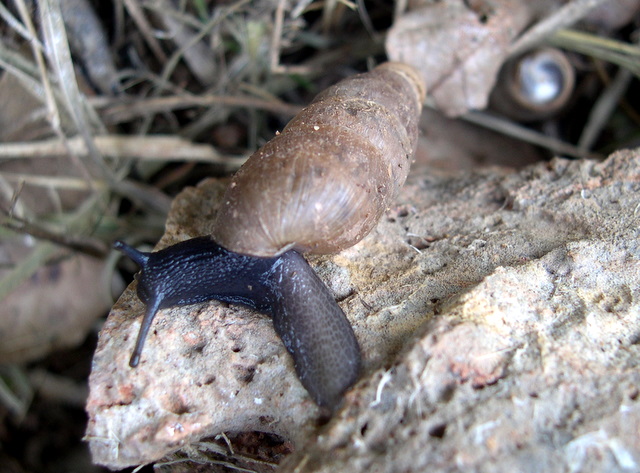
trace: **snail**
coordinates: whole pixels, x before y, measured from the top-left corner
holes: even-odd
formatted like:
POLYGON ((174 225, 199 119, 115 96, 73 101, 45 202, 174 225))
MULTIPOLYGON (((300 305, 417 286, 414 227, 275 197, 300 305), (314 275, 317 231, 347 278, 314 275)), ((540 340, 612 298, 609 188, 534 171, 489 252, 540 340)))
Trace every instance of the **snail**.
POLYGON ((506 62, 501 69, 497 83, 490 98, 492 107, 496 110, 514 119, 521 121, 533 121, 546 119, 559 114, 571 100, 575 88, 576 72, 567 55, 558 49, 547 47, 529 51, 520 56, 506 62))
POLYGON ((271 316, 276 330, 293 359, 298 378, 317 404, 333 410, 340 402, 343 394, 358 378, 362 366, 359 345, 349 322, 329 290, 310 267, 301 253, 320 254, 336 253, 355 244, 370 232, 397 195, 406 178, 417 142, 419 118, 425 90, 417 71, 405 64, 388 62, 368 72, 345 79, 319 94, 312 103, 292 119, 284 130, 252 155, 235 175, 223 198, 211 235, 190 239, 153 253, 143 253, 119 241, 113 245, 141 266, 137 279, 137 294, 147 307, 130 362, 131 367, 138 365, 147 333, 157 311, 168 307, 196 303, 213 299, 246 306, 271 316))

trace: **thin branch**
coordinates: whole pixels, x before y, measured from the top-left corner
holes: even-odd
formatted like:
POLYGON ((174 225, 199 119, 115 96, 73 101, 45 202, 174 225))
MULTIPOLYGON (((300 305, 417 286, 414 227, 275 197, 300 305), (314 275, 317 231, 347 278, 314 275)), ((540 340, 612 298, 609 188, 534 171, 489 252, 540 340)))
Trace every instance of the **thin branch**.
POLYGON ((583 150, 575 146, 555 138, 547 136, 543 134, 520 125, 486 113, 478 112, 471 112, 461 117, 461 118, 467 121, 515 138, 550 150, 555 153, 576 157, 601 160, 604 158, 601 155, 583 150))
POLYGON ((537 23, 512 44, 509 50, 509 57, 516 56, 543 42, 547 38, 551 36, 557 31, 572 25, 586 16, 592 9, 610 0, 574 0, 569 2, 546 18, 537 23))
POLYGON ((135 99, 126 102, 121 99, 101 98, 94 102, 96 107, 105 109, 100 113, 107 123, 117 123, 124 122, 152 114, 195 107, 223 106, 264 110, 276 114, 292 117, 300 111, 303 107, 276 100, 267 100, 254 97, 244 96, 210 95, 203 95, 199 96, 176 96, 135 99))
MULTIPOLYGON (((119 158, 131 158, 143 160, 150 160, 167 161, 171 160, 182 161, 197 161, 227 165, 237 163, 239 159, 225 157, 216 152, 211 146, 203 144, 195 144, 176 136, 151 135, 147 136, 113 135, 104 135, 93 138, 98 151, 104 155, 119 158)), ((67 139, 67 147, 57 139, 16 143, 0 143, 0 160, 20 158, 52 158, 68 156, 68 148, 77 156, 86 156, 88 152, 86 145, 80 137, 67 139)))
POLYGON ((578 147, 585 151, 591 149, 596 141, 605 125, 609 122, 611 115, 616 108, 621 98, 627 91, 633 77, 632 73, 626 69, 620 69, 612 82, 603 92, 590 110, 589 117, 578 142, 578 147))

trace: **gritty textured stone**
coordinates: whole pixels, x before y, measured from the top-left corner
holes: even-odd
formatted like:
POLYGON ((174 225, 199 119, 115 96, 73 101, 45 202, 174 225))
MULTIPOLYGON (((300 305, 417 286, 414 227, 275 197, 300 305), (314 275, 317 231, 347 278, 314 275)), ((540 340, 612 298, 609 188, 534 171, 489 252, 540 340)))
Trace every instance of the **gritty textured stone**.
MULTIPOLYGON (((90 381, 88 437, 95 461, 113 467, 153 461, 192 442, 224 432, 270 431, 292 442, 295 452, 282 464, 281 471, 419 472, 426 471, 638 471, 640 463, 640 257, 639 228, 640 154, 623 150, 602 163, 558 159, 513 172, 498 167, 451 178, 416 168, 396 204, 363 242, 336 255, 312 260, 348 316, 363 350, 365 372, 360 382, 346 394, 344 406, 325 427, 316 427, 318 411, 294 375, 293 365, 267 317, 215 302, 159 312, 138 368, 132 371, 127 365, 143 307, 130 289, 115 306, 102 333, 90 381)), ((175 202, 161 246, 206 232, 224 186, 211 180, 183 192, 175 202)))

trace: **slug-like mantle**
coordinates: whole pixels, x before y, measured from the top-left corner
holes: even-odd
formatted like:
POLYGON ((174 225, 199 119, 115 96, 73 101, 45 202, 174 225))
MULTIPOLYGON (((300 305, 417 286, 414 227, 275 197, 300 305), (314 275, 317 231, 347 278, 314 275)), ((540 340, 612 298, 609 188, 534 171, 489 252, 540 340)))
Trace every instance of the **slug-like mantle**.
POLYGON ((301 255, 292 249, 278 257, 254 257, 231 252, 216 244, 211 237, 205 236, 187 240, 153 253, 143 253, 118 240, 114 246, 126 254, 138 264, 141 270, 137 277, 137 294, 147 306, 130 363, 131 368, 139 364, 144 343, 154 318, 159 310, 171 307, 198 303, 214 299, 235 304, 241 304, 271 316, 276 331, 293 357, 299 379, 317 403, 332 410, 337 406, 344 391, 356 381, 360 368, 360 351, 351 326, 330 292, 301 255))

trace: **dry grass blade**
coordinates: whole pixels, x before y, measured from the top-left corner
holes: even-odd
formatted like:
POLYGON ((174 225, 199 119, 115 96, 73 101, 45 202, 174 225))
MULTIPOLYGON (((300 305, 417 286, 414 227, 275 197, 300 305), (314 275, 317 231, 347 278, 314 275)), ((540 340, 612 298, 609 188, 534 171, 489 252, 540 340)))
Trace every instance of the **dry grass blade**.
MULTIPOLYGON (((237 165, 238 158, 226 158, 217 153, 213 147, 205 144, 195 144, 176 136, 158 136, 102 135, 94 137, 94 144, 100 154, 120 159, 129 158, 144 160, 154 160, 167 161, 171 160, 196 161, 229 165, 237 165)), ((57 139, 20 143, 8 143, 0 144, 0 159, 31 158, 51 159, 58 157, 65 157, 70 149, 76 156, 83 157, 88 155, 86 144, 80 137, 68 139, 66 146, 57 139)))
POLYGON ((279 0, 275 12, 274 25, 272 33, 270 49, 270 70, 275 73, 292 73, 307 74, 309 71, 307 67, 303 66, 284 66, 280 64, 280 57, 285 8, 286 0, 279 0))
POLYGON ((65 176, 60 177, 47 175, 39 175, 23 173, 19 173, 1 172, 0 174, 7 182, 23 183, 27 185, 36 186, 46 188, 52 188, 70 190, 90 190, 92 189, 103 190, 107 189, 105 181, 100 181, 92 180, 88 182, 84 179, 65 176))
POLYGON ((509 50, 509 56, 514 57, 541 43, 560 29, 570 26, 586 16, 592 9, 610 0, 575 0, 569 2, 557 10, 548 17, 536 24, 526 32, 516 41, 511 46, 509 50))
MULTIPOLYGON (((0 220, 0 225, 10 231, 17 231, 27 234, 34 233, 39 238, 28 255, 15 264, 0 281, 0 300, 4 299, 9 293, 30 277, 42 266, 48 263, 56 253, 60 251, 60 245, 71 247, 76 247, 72 242, 79 235, 83 235, 95 229, 96 221, 102 215, 109 199, 109 191, 95 192, 83 201, 70 213, 58 215, 57 220, 40 225, 24 222, 8 213, 0 220)), ((87 248, 95 247, 99 248, 102 244, 93 242, 95 244, 90 244, 87 248)))
POLYGON ((596 141, 601 132, 609 121, 621 98, 627 90, 633 77, 631 72, 626 69, 620 69, 611 83, 604 91, 595 103, 590 112, 588 121, 583 130, 578 143, 579 148, 585 150, 591 149, 596 141))
POLYGON ((215 55, 208 45, 201 40, 207 33, 195 33, 192 27, 187 25, 188 21, 181 18, 187 15, 180 15, 175 12, 173 2, 166 0, 155 0, 156 13, 162 20, 170 38, 174 43, 180 47, 178 56, 172 57, 172 60, 183 58, 189 69, 194 76, 202 85, 207 86, 211 85, 216 79, 216 63, 214 59, 215 55))
MULTIPOLYGON (((227 435, 223 433, 215 438, 222 437, 225 442, 231 456, 244 461, 269 466, 277 469, 278 464, 273 462, 258 459, 239 454, 233 450, 233 446, 227 435)), ((199 451, 216 453, 227 456, 227 453, 224 448, 217 444, 212 442, 200 441, 195 444, 195 446, 199 451)))
POLYGON ((222 435, 227 443, 227 449, 214 442, 201 441, 197 442, 170 456, 164 461, 155 464, 165 466, 187 462, 203 465, 221 465, 231 470, 249 473, 256 473, 256 470, 245 468, 234 462, 246 465, 251 464, 261 465, 275 470, 279 464, 250 457, 234 452, 232 445, 223 433, 222 435))
POLYGON ((152 52, 160 63, 163 63, 168 59, 161 47, 153 32, 153 28, 147 20, 138 2, 133 0, 123 0, 127 10, 133 19, 152 52))
POLYGON ((14 365, 6 365, 0 368, 0 404, 6 408, 15 416, 17 420, 22 420, 26 414, 33 397, 33 390, 29 384, 26 376, 20 368, 14 365))
POLYGON ((0 220, 0 224, 9 230, 13 230, 17 233, 26 234, 30 235, 40 240, 54 243, 61 247, 65 247, 74 250, 80 251, 86 254, 97 257, 103 257, 108 251, 105 245, 100 241, 94 238, 88 237, 77 236, 73 234, 64 234, 58 229, 51 229, 51 225, 47 226, 37 224, 18 217, 8 216, 4 220, 0 220))
POLYGON ((636 45, 631 44, 574 30, 560 30, 548 39, 554 45, 569 50, 580 53, 612 63, 629 70, 638 77, 640 77, 640 47, 636 45))
POLYGON ((185 51, 200 41, 225 19, 250 2, 250 0, 240 0, 233 5, 227 8, 219 15, 215 16, 208 22, 202 26, 201 30, 194 35, 188 42, 176 51, 171 56, 164 66, 162 76, 163 80, 169 80, 180 60, 184 56, 185 51))
POLYGON ((158 462, 154 465, 160 468, 187 462, 202 465, 219 465, 233 471, 237 471, 247 473, 258 473, 254 470, 247 469, 236 466, 232 463, 223 461, 210 459, 206 460, 197 460, 193 458, 180 458, 180 459, 158 462))
POLYGON ((0 17, 4 19, 8 26, 10 26, 13 30, 19 34, 25 39, 29 41, 33 41, 40 49, 44 49, 42 45, 38 39, 33 37, 30 33, 11 13, 4 5, 3 3, 0 3, 0 17))
POLYGON ((34 248, 29 255, 18 262, 5 276, 0 279, 0 300, 6 298, 8 294, 20 285, 24 281, 30 277, 42 266, 47 263, 54 254, 58 251, 58 247, 52 243, 44 241, 40 241, 34 248))
POLYGON ((20 54, 5 47, 5 46, 0 40, 0 66, 7 72, 14 75, 22 84, 24 88, 30 92, 32 96, 45 103, 45 90, 40 81, 36 79, 38 72, 37 66, 27 60, 20 54))
POLYGON ((130 180, 124 180, 119 182, 113 183, 113 192, 127 197, 137 204, 150 211, 164 215, 168 213, 172 199, 161 191, 152 186, 134 181, 130 180))
MULTIPOLYGON (((27 39, 32 48, 36 63, 31 62, 20 53, 7 48, 4 43, 0 40, 0 65, 9 73, 15 76, 29 93, 40 102, 47 107, 48 119, 54 130, 66 129, 72 125, 72 119, 65 109, 59 110, 56 105, 61 96, 61 92, 52 85, 44 64, 42 53, 43 46, 33 32, 27 39)), ((29 19, 28 23, 30 27, 29 31, 34 28, 29 19)))
POLYGON ((73 119, 77 130, 84 140, 93 162, 98 165, 107 178, 111 177, 111 173, 104 163, 100 154, 93 141, 94 128, 102 132, 104 128, 100 123, 96 114, 89 109, 78 88, 61 11, 59 2, 44 0, 40 4, 40 17, 49 55, 54 67, 62 91, 66 101, 65 106, 73 119))
POLYGON ((604 156, 587 151, 563 141, 543 134, 513 122, 487 113, 477 112, 471 112, 462 117, 464 120, 487 128, 506 135, 550 150, 554 153, 575 157, 602 160, 604 156))
MULTIPOLYGON (((63 18, 70 49, 73 53, 75 62, 82 65, 83 75, 87 77, 96 90, 103 94, 110 95, 117 93, 120 87, 119 79, 113 54, 109 42, 109 38, 102 22, 88 0, 57 0, 63 18)), ((88 109, 89 115, 92 110, 88 109)))
POLYGON ((22 200, 18 198, 22 192, 23 186, 21 183, 16 186, 12 186, 0 173, 0 196, 5 199, 11 212, 11 214, 20 218, 31 218, 33 214, 32 210, 22 200))
MULTIPOLYGON (((36 65, 0 44, 0 61, 31 93, 47 106, 49 122, 58 139, 36 142, 4 144, 0 145, 0 155, 27 158, 47 156, 71 159, 74 168, 80 171, 84 182, 75 177, 52 177, 16 173, 4 175, 3 183, 16 182, 20 185, 27 184, 46 187, 51 189, 88 188, 93 192, 69 217, 64 233, 71 229, 79 235, 85 235, 95 231, 95 220, 104 212, 104 205, 94 206, 99 202, 107 202, 113 192, 124 195, 153 212, 166 212, 169 206, 167 196, 144 185, 136 185, 132 182, 120 181, 128 172, 128 165, 112 171, 102 156, 150 159, 193 159, 210 162, 228 162, 206 145, 193 146, 177 138, 157 138, 108 136, 94 137, 96 133, 104 132, 104 127, 94 110, 78 88, 59 3, 51 0, 43 0, 39 5, 41 28, 46 49, 40 46, 27 8, 23 0, 17 0, 17 5, 24 23, 24 32, 34 39, 31 43, 36 65), (51 79, 43 54, 45 50, 55 78, 51 79), (78 132, 80 136, 68 139, 66 134, 78 132), (93 210, 85 212, 88 207, 93 210)), ((33 269, 28 263, 26 271, 16 270, 5 279, 15 278, 14 286, 24 280, 33 269)), ((46 257, 39 262, 46 263, 46 257)))
POLYGON ((219 95, 208 94, 199 96, 174 96, 137 99, 123 103, 121 99, 113 99, 101 100, 96 106, 102 109, 101 114, 107 123, 119 123, 156 113, 161 113, 194 107, 208 107, 215 106, 238 107, 268 111, 273 113, 291 117, 301 110, 301 106, 289 104, 279 100, 270 100, 245 96, 219 95))

